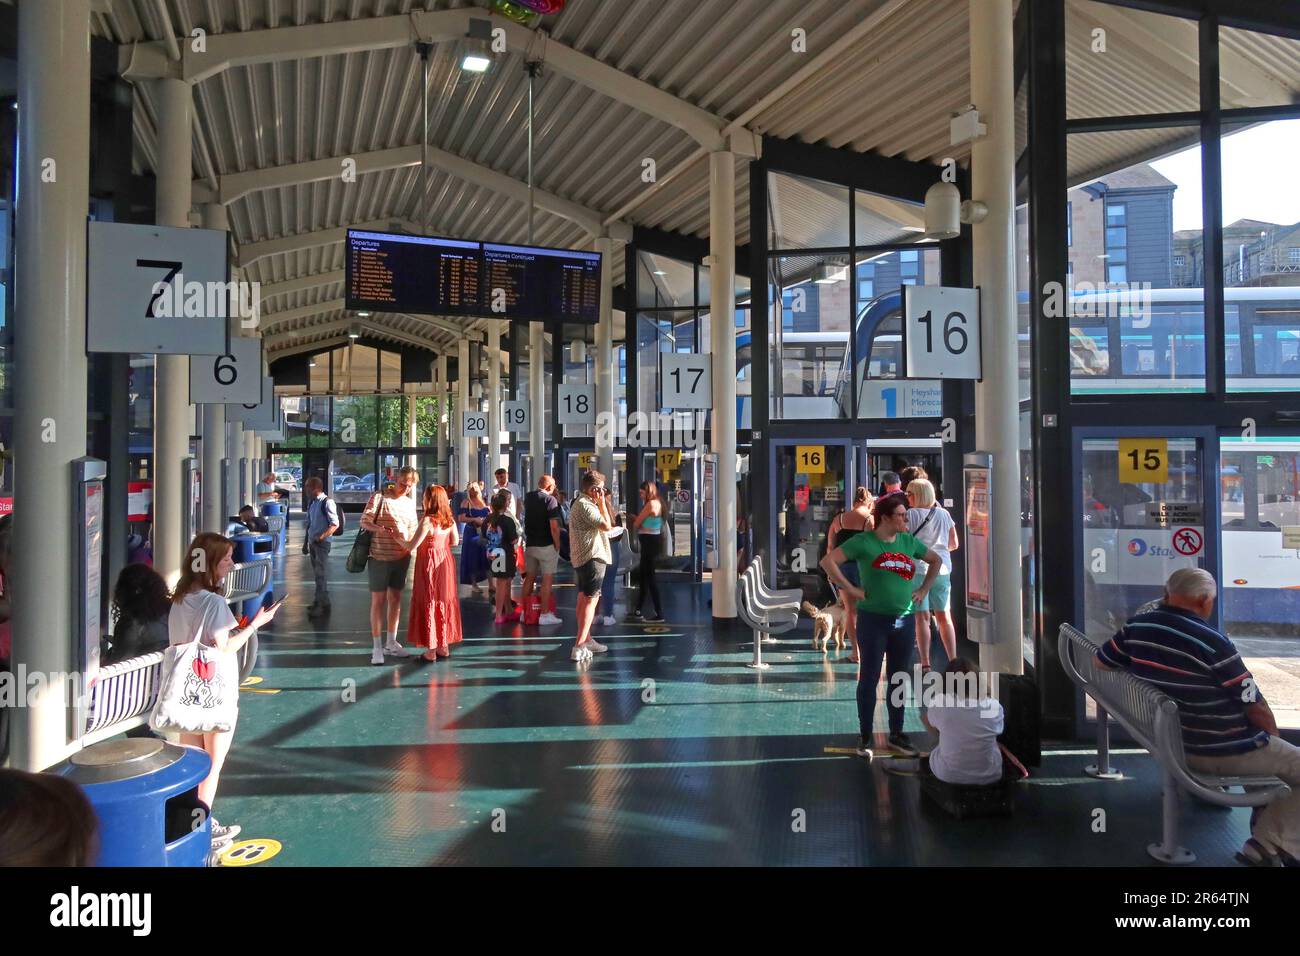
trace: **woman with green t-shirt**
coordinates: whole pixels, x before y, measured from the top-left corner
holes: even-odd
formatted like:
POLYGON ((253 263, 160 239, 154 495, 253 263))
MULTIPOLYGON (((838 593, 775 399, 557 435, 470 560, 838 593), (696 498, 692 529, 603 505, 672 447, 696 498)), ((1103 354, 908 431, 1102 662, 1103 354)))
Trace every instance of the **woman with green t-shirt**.
POLYGON ((861 662, 857 690, 860 731, 858 755, 871 759, 872 721, 882 660, 887 658, 887 701, 890 751, 906 756, 918 755, 903 729, 904 710, 892 691, 900 674, 907 674, 915 644, 912 619, 913 605, 924 602, 942 563, 937 553, 908 533, 908 502, 905 494, 897 493, 879 497, 873 509, 875 524, 873 531, 858 534, 830 551, 819 564, 834 584, 857 602, 856 639, 861 662), (857 562, 861 587, 855 586, 843 574, 839 566, 848 560, 857 562), (925 561, 928 570, 920 587, 915 587, 916 560, 925 561))

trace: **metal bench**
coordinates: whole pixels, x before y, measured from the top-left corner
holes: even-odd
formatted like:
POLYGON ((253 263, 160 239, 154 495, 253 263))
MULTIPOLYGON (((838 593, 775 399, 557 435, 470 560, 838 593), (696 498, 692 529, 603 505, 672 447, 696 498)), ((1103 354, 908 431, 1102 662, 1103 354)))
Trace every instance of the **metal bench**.
POLYGON ((799 605, 798 599, 777 600, 776 596, 786 592, 769 592, 766 601, 760 594, 761 567, 756 560, 737 580, 737 609, 739 618, 754 632, 754 656, 750 666, 756 669, 765 669, 769 666, 762 661, 761 652, 762 644, 766 636, 789 631, 797 625, 799 605))
MULTIPOLYGON (((81 745, 87 746, 145 724, 157 700, 164 652, 158 651, 109 665, 101 669, 91 690, 86 726, 81 745)), ((236 565, 225 579, 225 597, 229 603, 241 602, 261 593, 270 581, 272 563, 269 558, 236 565)), ((251 673, 257 654, 257 635, 254 631, 240 652, 240 681, 251 673)))
POLYGON ((1064 670, 1097 704, 1098 763, 1084 771, 1107 780, 1119 778, 1109 767, 1109 717, 1113 717, 1155 759, 1162 769, 1162 842, 1149 844, 1148 853, 1161 863, 1188 864, 1196 861, 1195 853, 1178 845, 1180 787, 1209 803, 1231 807, 1262 806, 1291 791, 1287 784, 1272 776, 1222 776, 1194 772, 1187 767, 1177 704, 1154 686, 1125 671, 1101 668, 1093 658, 1099 646, 1071 625, 1062 624, 1058 638, 1058 651, 1064 670), (1229 793, 1228 787, 1243 787, 1242 793, 1229 793))

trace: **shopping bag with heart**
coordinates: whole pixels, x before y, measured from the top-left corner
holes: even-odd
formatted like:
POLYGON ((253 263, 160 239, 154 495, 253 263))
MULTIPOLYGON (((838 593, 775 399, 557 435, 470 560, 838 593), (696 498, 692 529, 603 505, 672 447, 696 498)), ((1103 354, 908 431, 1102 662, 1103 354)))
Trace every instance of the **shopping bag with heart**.
POLYGON ((195 639, 189 643, 171 646, 165 651, 161 672, 159 693, 149 724, 156 731, 199 733, 230 731, 233 727, 237 716, 238 700, 238 667, 236 655, 223 653, 195 639))

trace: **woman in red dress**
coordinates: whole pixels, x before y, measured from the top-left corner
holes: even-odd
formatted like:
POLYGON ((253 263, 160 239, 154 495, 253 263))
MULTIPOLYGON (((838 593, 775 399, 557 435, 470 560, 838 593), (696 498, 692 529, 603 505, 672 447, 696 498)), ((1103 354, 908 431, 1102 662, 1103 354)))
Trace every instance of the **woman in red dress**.
POLYGON ((450 646, 462 640, 462 625, 458 601, 456 566, 451 550, 459 541, 447 494, 442 486, 430 485, 425 489, 423 500, 424 515, 415 536, 405 550, 417 553, 408 629, 408 644, 426 648, 423 659, 431 661, 449 656, 450 646))

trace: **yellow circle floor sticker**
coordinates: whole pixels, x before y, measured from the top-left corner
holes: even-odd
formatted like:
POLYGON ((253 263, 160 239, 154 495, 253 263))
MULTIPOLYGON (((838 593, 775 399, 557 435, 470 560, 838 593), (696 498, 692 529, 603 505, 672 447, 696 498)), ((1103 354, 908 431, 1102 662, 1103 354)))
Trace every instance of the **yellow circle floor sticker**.
POLYGON ((248 866, 264 862, 277 855, 282 847, 281 843, 273 839, 259 838, 240 841, 233 844, 219 857, 220 865, 225 867, 248 866))
POLYGON ((647 626, 644 629, 646 633, 666 633, 670 630, 667 626, 657 625, 647 626))

